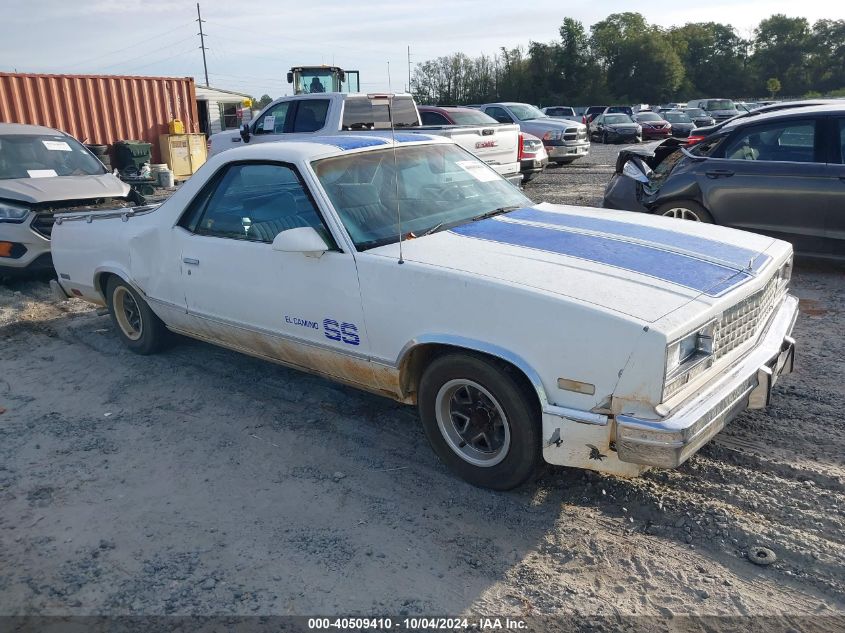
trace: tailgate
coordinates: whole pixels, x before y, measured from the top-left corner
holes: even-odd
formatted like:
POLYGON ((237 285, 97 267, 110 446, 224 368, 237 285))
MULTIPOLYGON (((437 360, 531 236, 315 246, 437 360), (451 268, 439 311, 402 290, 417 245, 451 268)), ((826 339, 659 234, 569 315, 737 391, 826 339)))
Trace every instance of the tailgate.
POLYGON ((505 124, 501 125, 477 126, 465 126, 423 127, 418 129, 424 132, 448 137, 490 165, 508 165, 518 162, 519 126, 514 124, 505 124))

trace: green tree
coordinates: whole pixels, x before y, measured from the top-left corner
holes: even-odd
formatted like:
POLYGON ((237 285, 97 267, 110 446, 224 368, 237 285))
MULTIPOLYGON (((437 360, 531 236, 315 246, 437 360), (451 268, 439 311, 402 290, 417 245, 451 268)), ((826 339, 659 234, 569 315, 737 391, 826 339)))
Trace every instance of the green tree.
POLYGON ((681 89, 689 97, 705 95, 734 95, 743 94, 752 88, 748 84, 746 68, 746 53, 749 43, 737 35, 732 26, 711 22, 705 23, 690 23, 680 27, 673 27, 668 34, 668 39, 681 61, 685 69, 685 79, 681 89))
POLYGON ((845 87, 845 20, 819 20, 813 25, 810 40, 808 66, 811 85, 817 90, 824 92, 839 88, 845 87))
POLYGON ((253 99, 254 107, 259 110, 263 109, 265 107, 270 104, 274 100, 269 95, 265 94, 257 101, 253 99))
POLYGON ((766 88, 769 93, 771 98, 774 99, 775 96, 782 88, 780 80, 776 78, 769 78, 766 83, 766 88))

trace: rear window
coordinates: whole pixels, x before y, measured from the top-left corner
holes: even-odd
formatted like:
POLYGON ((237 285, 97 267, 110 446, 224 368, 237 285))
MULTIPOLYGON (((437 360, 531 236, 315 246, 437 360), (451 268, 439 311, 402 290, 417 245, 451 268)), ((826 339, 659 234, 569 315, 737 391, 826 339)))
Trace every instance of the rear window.
POLYGON ((736 109, 734 104, 731 100, 724 99, 720 100, 709 100, 706 105, 707 109, 712 111, 715 110, 732 110, 736 109))
POLYGON ((450 111, 451 118, 458 124, 463 125, 479 125, 498 124, 497 121, 488 115, 480 111, 464 110, 466 111, 450 111))
POLYGON ((660 115, 653 113, 641 113, 636 115, 636 121, 660 121, 664 120, 660 115))
MULTIPOLYGON (((390 118, 387 105, 373 105, 368 97, 352 97, 345 100, 342 124, 342 130, 360 130, 383 129, 390 127, 390 118)), ((411 97, 395 97, 393 101, 392 111, 394 126, 398 128, 418 126, 419 120, 414 101, 411 97)))

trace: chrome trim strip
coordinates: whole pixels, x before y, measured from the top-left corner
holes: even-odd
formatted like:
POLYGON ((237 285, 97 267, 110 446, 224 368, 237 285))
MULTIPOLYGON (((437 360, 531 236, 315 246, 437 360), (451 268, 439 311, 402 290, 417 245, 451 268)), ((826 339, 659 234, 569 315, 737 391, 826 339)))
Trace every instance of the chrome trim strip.
POLYGON ((543 413, 554 416, 568 419, 587 424, 602 426, 606 426, 610 420, 607 415, 600 414, 554 405, 547 405, 543 407, 543 413))

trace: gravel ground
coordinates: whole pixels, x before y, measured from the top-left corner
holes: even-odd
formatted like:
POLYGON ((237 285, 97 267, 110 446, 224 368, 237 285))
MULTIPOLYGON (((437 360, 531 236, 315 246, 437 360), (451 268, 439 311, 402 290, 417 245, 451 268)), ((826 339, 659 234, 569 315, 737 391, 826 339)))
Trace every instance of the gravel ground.
MULTIPOLYGON (((743 619, 742 629, 808 631, 834 627, 824 616, 845 617, 845 423, 841 412, 845 409, 845 277, 840 267, 799 265, 792 285, 801 302, 797 372, 778 383, 770 409, 744 414, 683 467, 627 480, 555 467, 515 492, 497 493, 476 489, 451 476, 428 448, 414 409, 199 342, 182 340, 157 357, 138 357, 124 349, 107 319, 76 300, 52 304, 43 279, 0 285, 0 615, 183 614, 463 614, 606 616, 616 626, 639 614, 650 630, 680 630, 676 615, 773 616, 776 620, 743 619), (758 547, 771 548, 778 560, 767 567, 749 563, 748 553, 758 547)), ((616 148, 594 145, 591 157, 570 167, 550 169, 526 189, 534 199, 596 205, 612 168, 616 148)), ((570 627, 589 630, 589 624, 569 619, 570 627)), ((714 630, 685 624, 683 630, 714 630)))

